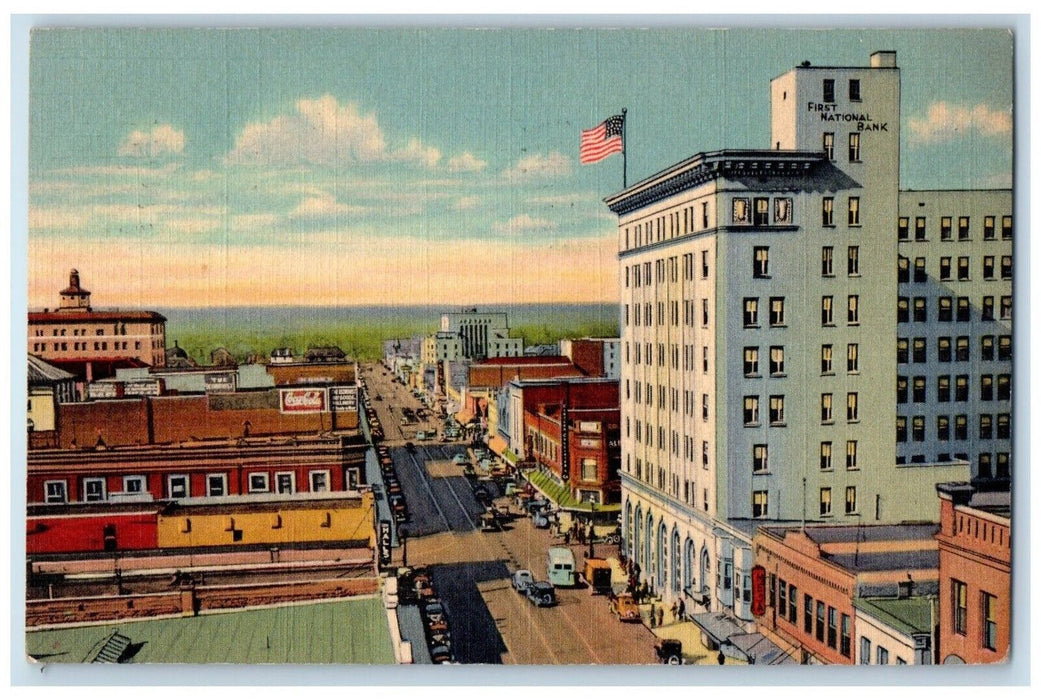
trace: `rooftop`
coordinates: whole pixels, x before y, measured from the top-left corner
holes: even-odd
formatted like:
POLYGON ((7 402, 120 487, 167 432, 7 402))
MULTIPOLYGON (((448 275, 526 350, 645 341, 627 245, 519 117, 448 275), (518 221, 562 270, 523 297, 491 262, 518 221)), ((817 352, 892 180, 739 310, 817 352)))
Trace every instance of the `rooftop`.
POLYGON ((57 310, 44 309, 43 311, 28 311, 28 319, 30 323, 70 322, 74 319, 76 323, 85 322, 128 321, 166 322, 166 318, 157 312, 151 311, 110 309, 104 310, 85 310, 79 309, 57 310))
POLYGON ((928 550, 887 551, 883 552, 859 552, 835 554, 827 553, 822 553, 822 559, 829 561, 849 571, 857 573, 887 571, 933 569, 939 569, 939 550, 928 550))
POLYGON ((139 621, 94 626, 26 632, 26 651, 29 656, 46 663, 81 663, 90 658, 114 630, 130 638, 131 663, 338 664, 393 664, 395 660, 386 613, 378 596, 364 598, 216 614, 188 618, 139 621))
POLYGON ((928 634, 933 624, 932 598, 920 596, 913 596, 904 598, 855 598, 852 603, 856 609, 905 634, 928 634))
POLYGON ((74 379, 74 375, 54 365, 49 363, 34 355, 29 354, 27 358, 28 382, 29 386, 40 384, 49 384, 62 381, 74 379))

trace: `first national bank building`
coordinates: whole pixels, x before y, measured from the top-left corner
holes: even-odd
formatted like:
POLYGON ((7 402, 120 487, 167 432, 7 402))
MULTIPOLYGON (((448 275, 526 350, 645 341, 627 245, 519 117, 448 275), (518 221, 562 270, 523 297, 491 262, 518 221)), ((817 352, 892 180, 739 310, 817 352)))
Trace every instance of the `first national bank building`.
POLYGON ((682 598, 751 622, 752 539, 756 526, 770 522, 895 523, 939 519, 935 483, 968 480, 993 488, 1008 488, 1011 468, 1011 190, 899 191, 900 79, 895 52, 878 51, 866 67, 799 66, 771 81, 771 143, 768 149, 702 152, 605 199, 618 216, 623 364, 621 372, 623 535, 626 552, 667 603, 682 598))

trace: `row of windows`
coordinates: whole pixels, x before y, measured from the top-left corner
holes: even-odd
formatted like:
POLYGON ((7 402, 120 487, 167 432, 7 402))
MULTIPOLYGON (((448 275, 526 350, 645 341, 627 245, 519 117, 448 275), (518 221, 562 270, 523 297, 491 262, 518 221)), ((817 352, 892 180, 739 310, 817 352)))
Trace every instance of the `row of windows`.
MULTIPOLYGON (((947 336, 937 338, 937 361, 946 363, 970 361, 970 336, 959 336, 953 339, 947 336)), ((927 363, 928 338, 897 338, 897 364, 918 363, 927 363)), ((980 336, 980 360, 992 362, 995 358, 995 338, 997 338, 997 352, 996 356, 998 361, 1010 361, 1012 356, 1011 335, 992 336, 994 335, 980 336)))
MULTIPOLYGON (((269 493, 274 485, 274 493, 291 494, 296 492, 296 474, 292 472, 276 472, 273 476, 266 472, 252 472, 247 475, 249 493, 269 493)), ((90 502, 106 501, 109 496, 105 477, 87 477, 82 479, 81 495, 83 501, 90 502)), ((184 474, 166 476, 166 493, 168 498, 179 499, 192 497, 189 476, 184 474)), ((68 480, 44 481, 45 503, 68 503, 68 480)), ((208 497, 228 496, 227 473, 209 473, 205 477, 206 490, 204 495, 208 497)), ((136 494, 148 492, 148 475, 129 475, 122 478, 123 493, 136 494)), ((310 492, 326 492, 330 489, 329 470, 314 470, 309 472, 310 492)))
MULTIPOLYGON (((971 218, 967 216, 958 216, 957 221, 957 238, 961 241, 971 240, 971 218)), ((940 216, 940 239, 946 241, 953 240, 953 227, 954 219, 950 216, 940 216)), ((996 216, 983 216, 983 240, 996 240, 996 216)), ((927 217, 914 217, 914 241, 927 241, 927 217)), ((910 217, 898 217, 898 239, 903 241, 910 240, 910 217)), ((1001 239, 1006 240, 1012 239, 1012 215, 1001 216, 1001 239)))
MULTIPOLYGON (((937 321, 942 322, 971 322, 971 310, 969 298, 944 296, 937 299, 937 321)), ((928 322, 927 297, 902 297, 898 297, 897 314, 897 323, 920 322, 928 322)), ((995 296, 983 296, 981 307, 981 321, 995 321, 995 296)), ((1012 320, 1012 295, 1004 295, 999 298, 999 320, 1012 320)))
MULTIPOLYGON (((759 328, 759 297, 746 297, 743 301, 743 317, 744 327, 749 328, 759 328)), ((782 327, 786 326, 785 317, 785 297, 769 297, 769 325, 772 327, 782 327)))
MULTIPOLYGON (((93 342, 93 350, 98 351, 109 351, 109 341, 93 342)), ((85 342, 72 342, 73 351, 89 351, 89 343, 85 342)), ((111 350, 128 350, 128 341, 113 341, 111 350)), ((56 352, 63 351, 68 351, 68 342, 56 342, 52 344, 52 350, 56 352)), ((48 349, 48 343, 33 343, 33 352, 46 352, 48 349)), ((140 350, 141 346, 141 341, 134 341, 134 350, 140 350)))
MULTIPOLYGON (((979 439, 1010 439, 1010 414, 1006 413, 993 414, 981 414, 979 418, 979 439)), ((936 417, 936 439, 942 441, 954 440, 968 440, 968 416, 964 414, 954 416, 953 432, 949 415, 941 415, 936 417)), ((924 442, 926 438, 926 416, 911 416, 910 440, 914 442, 924 442)), ((896 442, 901 443, 908 442, 908 416, 897 415, 896 420, 896 442)))
MULTIPOLYGON (((746 427, 760 426, 760 415, 759 411, 760 401, 759 396, 745 396, 743 403, 743 422, 746 427)), ((774 395, 769 397, 769 425, 774 426, 785 426, 785 395, 774 395)))
MULTIPOLYGON (((757 197, 753 198, 735 197, 732 201, 732 213, 731 222, 736 225, 766 226, 771 224, 771 201, 769 197, 757 197)), ((792 199, 787 197, 774 197, 772 211, 772 224, 777 225, 787 225, 793 223, 792 199)))
MULTIPOLYGON (((997 600, 995 596, 980 590, 979 611, 981 624, 979 627, 981 634, 980 644, 982 648, 994 651, 997 647, 997 600)), ((966 636, 968 629, 968 587, 966 583, 952 578, 951 583, 952 609, 951 630, 957 635, 966 636)))
MULTIPOLYGON (((645 364, 649 366, 655 366, 654 343, 632 343, 633 352, 630 356, 630 344, 627 340, 625 346, 624 363, 629 364, 645 364)), ((695 369, 695 345, 683 345, 683 370, 688 371, 695 369)), ((680 345, 673 343, 670 347, 668 357, 673 369, 680 369, 680 345)), ((657 343, 657 365, 664 368, 667 363, 666 345, 662 343, 657 343)), ((702 372, 706 374, 709 372, 709 346, 702 346, 701 361, 702 372)))
MULTIPOLYGON (((752 474, 766 474, 770 472, 769 449, 768 444, 754 444, 752 448, 752 474)), ((833 471, 833 445, 831 441, 820 442, 820 470, 825 471, 833 471)), ((858 440, 846 440, 845 465, 847 470, 853 471, 858 469, 858 440)))
MULTIPOLYGON (((851 642, 852 622, 850 616, 844 613, 839 614, 836 609, 804 593, 802 597, 803 629, 805 634, 837 650, 845 657, 851 658, 851 642)), ((774 585, 775 575, 771 574, 770 587, 770 605, 776 608, 778 618, 794 626, 798 626, 799 600, 799 592, 796 586, 778 578, 776 590, 774 585)))
MULTIPOLYGON (((744 376, 751 378, 760 377, 759 354, 759 346, 746 346, 743 352, 743 358, 744 376)), ((770 346, 769 351, 769 375, 773 377, 781 377, 786 376, 785 365, 785 351, 783 346, 770 346)))
POLYGON ((657 242, 680 235, 694 232, 699 222, 701 230, 709 229, 710 225, 709 207, 708 202, 702 202, 698 208, 700 216, 695 215, 695 206, 691 205, 679 211, 675 211, 654 217, 642 223, 624 229, 626 250, 630 247, 630 234, 637 247, 657 242))
MULTIPOLYGON (((678 256, 672 256, 668 258, 661 258, 651 261, 624 266, 625 288, 639 288, 655 284, 663 284, 667 281, 674 283, 678 281, 678 256)), ((695 272, 695 257, 693 253, 683 254, 683 277, 685 281, 693 281, 695 272)), ((709 265, 709 251, 705 250, 700 253, 700 279, 708 279, 710 270, 709 265)))
MULTIPOLYGON (((871 653, 872 642, 867 637, 861 636, 860 642, 859 665, 871 665, 872 654, 871 653)), ((880 645, 876 646, 875 665, 889 665, 889 652, 887 648, 880 645)), ((906 665, 907 661, 901 657, 896 657, 896 665, 906 665)))
MULTIPOLYGON (((822 424, 830 424, 834 422, 834 413, 833 408, 834 400, 832 392, 821 393, 820 406, 820 419, 822 424)), ((846 403, 846 421, 852 423, 859 422, 859 405, 857 392, 847 392, 846 403)))
MULTIPOLYGON (((861 162, 861 142, 860 133, 856 132, 850 132, 848 136, 848 148, 847 152, 849 163, 861 162)), ((822 136, 822 148, 829 160, 835 161, 835 134, 832 132, 824 132, 822 136)))
MULTIPOLYGON (((126 323, 117 323, 113 324, 111 333, 114 335, 126 335, 126 323)), ((88 329, 80 327, 72 329, 72 337, 83 337, 88 335, 88 329)), ((57 337, 66 337, 68 328, 52 328, 52 336, 57 337)), ((104 327, 99 327, 94 329, 96 336, 102 336, 106 334, 104 327)), ((34 333, 35 336, 40 337, 45 335, 44 329, 37 329, 34 333)), ((154 332, 155 326, 152 326, 154 332)))
MULTIPOLYGON (((1011 400, 1011 375, 1007 374, 985 374, 980 376, 979 401, 1005 400, 1011 400)), ((913 403, 927 403, 927 376, 915 376, 910 378, 901 375, 897 377, 897 404, 907 404, 909 399, 913 403)), ((955 375, 953 399, 956 402, 966 402, 970 400, 969 375, 955 375)), ((950 375, 941 375, 936 377, 936 402, 950 402, 952 398, 950 375)))
MULTIPOLYGON (((656 325, 663 326, 667 324, 678 327, 680 323, 679 300, 674 300, 667 302, 660 301, 655 304, 648 302, 642 305, 638 303, 631 305, 627 304, 623 305, 623 325, 637 327, 641 326, 651 327, 656 325), (655 319, 655 311, 658 311, 655 319)), ((683 300, 683 326, 695 326, 698 319, 703 327, 708 326, 710 321, 709 300, 703 297, 700 306, 700 315, 696 311, 695 300, 683 300)))
MULTIPOLYGON (((825 78, 822 82, 822 101, 825 103, 835 103, 835 80, 830 78, 825 78)), ((850 101, 857 102, 862 101, 861 90, 861 83, 859 79, 849 79, 848 84, 848 97, 850 101)))
MULTIPOLYGON (((665 470, 659 467, 657 469, 649 461, 646 465, 646 469, 640 457, 635 459, 635 469, 631 469, 629 465, 629 454, 626 458, 627 465, 626 470, 631 474, 635 474, 635 478, 652 486, 656 485, 659 490, 665 491, 665 470), (655 474, 658 478, 655 483, 655 474)), ((682 496, 684 503, 695 505, 697 488, 695 482, 685 479, 683 483, 683 492, 682 496)), ((679 479, 678 475, 671 475, 669 487, 672 495, 679 498, 679 479)), ((702 499, 700 505, 706 513, 709 509, 709 492, 707 488, 703 488, 701 492, 702 499)))
MULTIPOLYGON (((898 283, 905 283, 923 283, 927 281, 926 262, 926 257, 914 257, 913 278, 911 271, 911 261, 909 257, 898 256, 898 283)), ((952 269, 956 269, 957 281, 970 281, 970 256, 960 256, 956 258, 956 268, 952 267, 953 256, 944 256, 939 259, 938 276, 940 280, 947 281, 953 280, 952 269)), ((997 257, 991 255, 982 257, 981 272, 984 280, 993 280, 997 279, 995 272, 997 257)), ((1012 280, 1012 255, 1002 255, 1000 259, 1000 279, 1005 280, 1012 280)))

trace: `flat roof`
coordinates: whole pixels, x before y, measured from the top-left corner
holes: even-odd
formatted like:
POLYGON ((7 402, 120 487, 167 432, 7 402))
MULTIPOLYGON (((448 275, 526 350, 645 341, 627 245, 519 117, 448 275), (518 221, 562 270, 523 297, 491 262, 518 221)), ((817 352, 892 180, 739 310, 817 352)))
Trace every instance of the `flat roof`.
POLYGON ((881 622, 905 634, 928 634, 933 624, 932 602, 930 598, 918 596, 903 598, 854 598, 853 603, 855 608, 875 618, 881 622))
POLYGON ((822 553, 822 559, 836 564, 852 572, 859 573, 864 572, 933 569, 939 569, 939 550, 909 550, 907 551, 872 552, 863 552, 836 554, 822 553))
POLYGON ((386 612, 378 596, 171 619, 117 622, 102 625, 26 632, 26 653, 41 663, 84 663, 115 630, 130 638, 131 663, 211 663, 266 664, 322 663, 327 664, 394 664, 395 660, 386 612))

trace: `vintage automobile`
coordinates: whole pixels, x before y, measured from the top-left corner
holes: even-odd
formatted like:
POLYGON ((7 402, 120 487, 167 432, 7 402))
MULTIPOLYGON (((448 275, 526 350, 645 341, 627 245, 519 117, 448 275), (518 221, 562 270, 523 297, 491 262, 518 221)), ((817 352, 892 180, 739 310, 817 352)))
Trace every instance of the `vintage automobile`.
POLYGON ((621 593, 610 598, 610 611, 618 616, 619 621, 628 622, 639 622, 641 618, 639 609, 632 595, 628 593, 621 593))
POLYGON ((444 645, 438 645, 430 648, 430 653, 431 661, 435 664, 448 664, 453 662, 453 656, 449 647, 444 645))
POLYGON ((531 571, 525 569, 521 569, 514 572, 511 578, 511 583, 514 589, 521 593, 526 593, 529 587, 531 587, 535 582, 534 577, 531 571))
POLYGON ((554 605, 556 602, 555 590, 551 583, 543 581, 535 581, 525 592, 527 599, 539 607, 546 607, 554 605))
POLYGON ((682 649, 682 641, 674 639, 659 639, 655 645, 655 652, 660 662, 664 664, 675 665, 683 664, 682 649))

